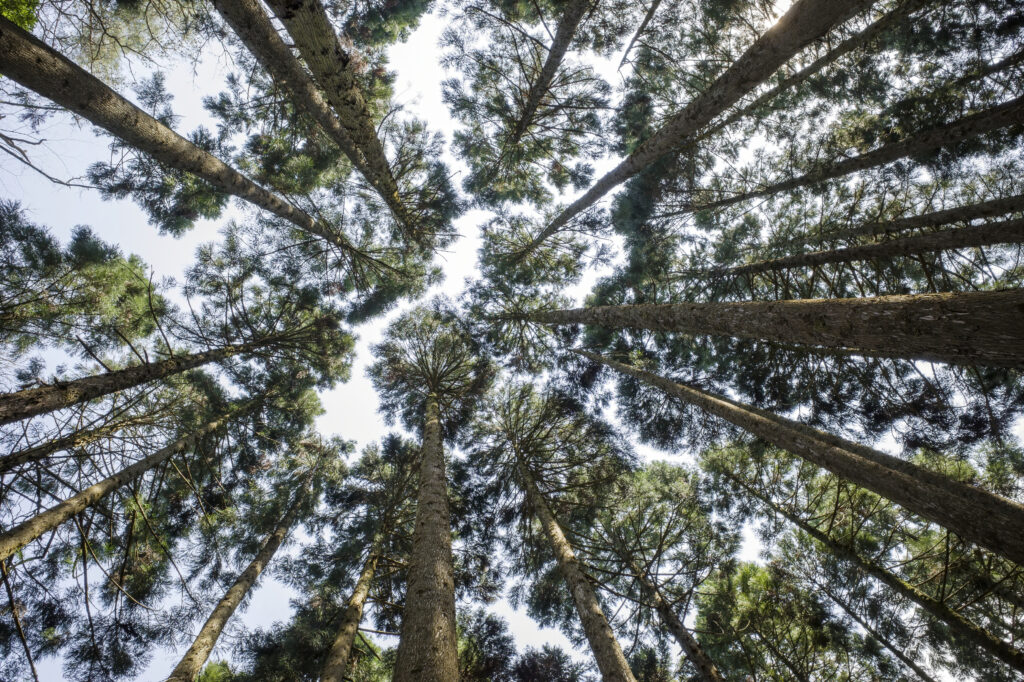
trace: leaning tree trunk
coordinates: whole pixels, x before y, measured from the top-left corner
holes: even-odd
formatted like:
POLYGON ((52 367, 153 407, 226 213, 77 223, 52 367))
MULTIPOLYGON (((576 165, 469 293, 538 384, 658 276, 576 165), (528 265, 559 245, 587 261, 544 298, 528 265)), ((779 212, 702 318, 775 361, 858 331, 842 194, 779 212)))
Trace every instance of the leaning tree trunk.
POLYGON ((60 381, 53 384, 0 395, 0 425, 67 407, 137 386, 155 380, 168 377, 200 366, 254 350, 273 342, 277 337, 267 337, 261 341, 221 347, 217 349, 188 355, 174 356, 162 361, 133 366, 122 369, 68 381, 60 381))
POLYGON ((886 259, 920 253, 987 246, 999 244, 1024 243, 1024 219, 1013 219, 986 224, 963 227, 910 236, 877 243, 830 250, 799 254, 732 267, 719 271, 720 274, 735 276, 771 272, 800 267, 807 267, 874 259, 886 259))
POLYGON ((967 540, 1020 564, 1024 564, 1024 506, 972 485, 957 481, 865 446, 855 444, 805 425, 699 390, 586 351, 574 352, 633 377, 725 420, 840 477, 890 500, 912 512, 952 531, 967 540))
POLYGON ((567 225, 570 220, 593 205, 611 190, 666 154, 677 149, 709 122, 770 77, 779 67, 805 46, 822 36, 834 26, 846 20, 872 4, 872 0, 853 0, 846 2, 831 0, 797 0, 781 18, 757 40, 702 93, 697 96, 612 170, 595 182, 587 192, 559 213, 535 239, 513 258, 520 262, 547 239, 567 225))
POLYGON ((825 546, 832 554, 855 565, 865 573, 872 576, 903 597, 916 604, 926 612, 947 625, 951 631, 1019 671, 1024 671, 1024 653, 1015 648, 945 604, 935 599, 883 567, 857 553, 853 548, 839 542, 790 511, 779 506, 767 497, 729 474, 730 479, 751 495, 825 546))
POLYGON ((563 533, 525 464, 520 459, 517 463, 529 504, 540 521, 573 599, 577 612, 602 676, 606 682, 636 682, 627 661, 601 608, 596 595, 587 577, 581 569, 571 545, 563 533))
POLYGON ((739 194, 712 202, 686 207, 685 212, 705 211, 718 209, 748 200, 770 196, 782 192, 805 187, 860 171, 883 165, 903 158, 922 155, 950 145, 1007 127, 1024 123, 1024 97, 1018 97, 995 107, 975 113, 950 123, 923 131, 906 140, 884 145, 873 151, 817 168, 801 176, 777 183, 759 190, 739 194))
POLYGON ((438 398, 432 393, 426 403, 415 527, 409 565, 405 603, 394 675, 394 682, 457 682, 459 677, 450 517, 438 398))
POLYGON ((0 475, 22 464, 40 461, 53 453, 77 448, 110 436, 131 425, 142 423, 146 421, 145 417, 124 419, 91 429, 80 429, 68 434, 31 447, 20 450, 0 458, 0 475))
POLYGON ((313 118, 387 203, 396 219, 408 230, 413 230, 408 213, 399 200, 397 186, 390 172, 381 173, 379 168, 371 166, 364 151, 356 145, 352 137, 330 108, 311 78, 282 40, 258 0, 213 0, 216 9, 265 70, 293 96, 297 106, 313 118))
POLYGON ((346 677, 352 648, 362 617, 364 608, 374 576, 379 558, 379 551, 376 543, 372 547, 344 611, 338 632, 321 672, 320 682, 342 682, 346 677))
POLYGON ((134 105, 89 73, 5 18, 0 15, 0 73, 77 114, 167 166, 191 173, 225 193, 241 198, 290 222, 305 232, 319 236, 347 251, 352 247, 344 237, 275 194, 260 186, 214 156, 196 146, 134 105))
POLYGON ((608 328, 630 328, 759 339, 772 342, 854 350, 861 354, 968 365, 983 365, 1024 368, 1024 289, 884 296, 870 298, 624 305, 537 312, 525 317, 530 321, 557 325, 580 324, 608 328))
POLYGON ((1014 195, 967 205, 935 211, 925 214, 882 221, 868 222, 856 228, 835 233, 816 236, 817 240, 879 235, 915 229, 1001 216, 1013 212, 1024 211, 1024 195, 1014 195))
POLYGON ((238 577, 216 606, 187 651, 167 679, 167 682, 193 682, 199 674, 225 626, 283 542, 296 520, 303 497, 303 485, 293 502, 273 532, 267 538, 254 559, 238 577))
POLYGON ((7 559, 19 549, 48 531, 55 529, 63 523, 103 499, 110 493, 160 464, 176 453, 193 447, 205 436, 215 431, 232 419, 256 407, 256 403, 251 403, 245 407, 234 410, 204 425, 188 435, 177 440, 146 458, 93 485, 0 535, 0 561, 7 559))

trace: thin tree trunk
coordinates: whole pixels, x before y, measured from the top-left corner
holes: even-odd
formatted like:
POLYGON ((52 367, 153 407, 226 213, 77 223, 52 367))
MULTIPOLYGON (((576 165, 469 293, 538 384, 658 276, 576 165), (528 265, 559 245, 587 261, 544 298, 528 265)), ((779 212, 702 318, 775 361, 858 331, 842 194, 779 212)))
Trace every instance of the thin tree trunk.
POLYGON ((663 0, 653 0, 640 24, 624 50, 619 65, 620 70, 625 63, 630 52, 643 33, 655 14, 663 0))
POLYGON ((144 422, 145 418, 130 418, 103 425, 93 429, 79 429, 65 436, 60 437, 35 446, 29 447, 0 458, 0 475, 22 464, 39 461, 56 452, 78 448, 114 434, 126 427, 144 422))
POLYGON ((0 425, 67 407, 180 373, 207 364, 252 351, 273 342, 276 337, 268 337, 258 342, 225 346, 217 349, 194 354, 175 356, 157 362, 137 365, 118 370, 6 394, 0 394, 0 425))
POLYGON ((353 644, 362 618, 364 606, 370 590, 379 557, 378 549, 376 543, 372 547, 344 611, 338 632, 321 673, 320 682, 342 682, 346 677, 353 644))
POLYGON ((348 252, 352 247, 344 237, 267 189, 261 187, 219 159, 196 146, 131 103, 92 75, 5 18, 0 17, 0 73, 77 114, 167 166, 191 173, 222 191, 245 200, 293 224, 304 231, 321 237, 348 252))
POLYGON ((877 243, 823 251, 811 252, 757 262, 725 269, 718 272, 732 276, 747 275, 795 268, 873 259, 883 259, 919 253, 986 246, 999 244, 1024 243, 1024 219, 1012 219, 991 223, 957 228, 910 236, 877 243))
POLYGON ((533 477, 522 461, 517 460, 518 466, 529 504, 538 518, 554 553, 560 570, 572 596, 585 633, 603 678, 607 682, 636 682, 627 661, 601 608, 596 595, 587 577, 583 572, 572 548, 535 483, 533 477))
POLYGON ((395 682, 457 682, 459 675, 455 618, 454 580, 449 506, 438 397, 431 393, 426 403, 416 516, 400 639, 393 678, 395 682))
POLYGON ((833 234, 822 235, 819 239, 849 238, 860 236, 870 236, 894 233, 914 229, 937 226, 959 222, 969 222, 973 220, 1002 216, 1008 213, 1024 211, 1024 195, 1015 195, 952 208, 939 210, 916 216, 911 216, 885 221, 868 222, 856 228, 833 234))
POLYGON ((409 215, 399 200, 397 185, 389 170, 381 175, 380 169, 371 167, 363 150, 358 147, 349 133, 332 111, 311 78, 283 41, 259 2, 255 0, 213 0, 216 9, 265 70, 293 96, 297 105, 314 119, 387 203, 396 219, 408 230, 412 229, 409 215))
POLYGON ((835 0, 797 0, 779 21, 754 42, 743 54, 702 93, 695 98, 611 171, 595 182, 589 190, 567 207, 526 247, 514 257, 515 262, 521 261, 552 235, 567 225, 570 220, 593 205, 611 190, 666 154, 680 147, 710 121, 766 80, 784 63, 805 46, 822 36, 834 26, 843 22, 872 4, 872 0, 852 0, 846 3, 835 0))
POLYGON ((39 677, 22 624, 18 607, 9 578, 6 561, 0 561, 0 573, 8 597, 12 618, 17 633, 22 645, 30 671, 35 682, 39 682, 39 677))
POLYGON ((167 682, 193 682, 199 674, 227 623, 283 542, 296 520, 304 493, 301 486, 298 494, 286 513, 270 536, 266 539, 256 556, 238 577, 216 606, 187 651, 167 679, 167 682))
POLYGON ((723 419, 842 478, 888 499, 914 513, 954 532, 964 539, 1020 564, 1024 564, 1024 506, 985 490, 921 468, 911 463, 796 422, 767 413, 586 351, 576 350, 578 354, 635 378, 723 419))
POLYGON ((5 560, 26 544, 51 530, 100 501, 113 491, 155 467, 175 454, 192 447, 203 437, 215 431, 232 419, 256 407, 256 403, 251 403, 245 407, 231 411, 199 428, 190 434, 175 441, 142 460, 91 486, 0 535, 0 561, 5 560))
POLYGON ((868 298, 661 304, 606 306, 539 312, 526 316, 529 321, 558 325, 579 324, 608 328, 631 328, 758 339, 780 343, 853 349, 864 355, 879 355, 966 365, 974 364, 1018 368, 1024 366, 1024 289, 886 296, 868 298))
MULTIPOLYGON (((310 69, 314 79, 326 95, 348 137, 363 154, 372 184, 392 193, 392 197, 384 197, 389 206, 402 207, 397 188, 363 95, 357 82, 348 51, 343 47, 328 17, 325 9, 319 0, 268 0, 267 4, 284 25, 300 54, 310 69)), ((401 222, 406 225, 409 219, 403 210, 401 222)))
POLYGON ((686 207, 685 213, 718 209, 748 200, 770 196, 782 192, 800 188, 882 165, 904 158, 920 155, 972 138, 1007 127, 1024 123, 1024 97, 1018 97, 995 107, 975 113, 948 124, 923 131, 904 141, 887 144, 873 151, 817 168, 801 176, 777 183, 760 190, 739 194, 712 202, 686 207))
POLYGON ((933 598, 881 566, 863 557, 850 547, 840 543, 791 512, 781 507, 743 482, 730 476, 742 488, 822 544, 834 555, 855 565, 887 586, 898 594, 921 607, 924 611, 946 624, 952 631, 1019 671, 1024 671, 1024 654, 940 601, 933 598))

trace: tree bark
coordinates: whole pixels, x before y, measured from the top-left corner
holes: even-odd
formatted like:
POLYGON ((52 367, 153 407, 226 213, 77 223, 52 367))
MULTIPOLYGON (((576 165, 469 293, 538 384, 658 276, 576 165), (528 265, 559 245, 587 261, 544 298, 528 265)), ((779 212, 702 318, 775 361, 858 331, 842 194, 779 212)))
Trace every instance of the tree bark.
POLYGON ((765 188, 686 208, 686 213, 720 209, 734 204, 808 186, 886 164, 904 158, 923 154, 1006 127, 1024 123, 1024 97, 1018 97, 995 107, 975 113, 948 124, 923 131, 907 140, 888 144, 866 153, 819 167, 799 177, 773 184, 765 188))
POLYGON ((364 606, 370 590, 379 557, 376 543, 371 549, 345 609, 337 635, 321 672, 320 682, 342 682, 346 677, 352 648, 362 617, 364 606))
POLYGON ((389 170, 382 174, 379 168, 371 167, 364 151, 357 146, 347 130, 332 111, 311 78, 283 41, 258 0, 214 0, 214 5, 222 17, 267 72, 293 96, 297 105, 312 117, 386 202, 395 217, 406 230, 412 230, 411 219, 399 199, 397 185, 389 170))
POLYGON ((819 239, 849 238, 860 236, 881 235, 915 229, 1001 216, 1013 212, 1024 211, 1024 195, 1015 195, 952 208, 939 210, 916 216, 911 216, 885 221, 868 222, 856 228, 834 234, 822 235, 819 239))
POLYGON ((69 434, 38 445, 20 450, 0 458, 0 475, 22 464, 39 461, 54 453, 80 447, 114 434, 124 428, 144 421, 143 419, 129 418, 92 429, 80 429, 69 434))
POLYGON ((256 556, 238 577, 216 606, 187 651, 167 679, 167 682, 193 682, 201 671, 226 624, 281 545, 296 520, 304 492, 301 488, 299 493, 273 532, 265 541, 256 556))
POLYGON ((438 397, 431 393, 426 403, 416 516, 400 639, 393 678, 395 682, 457 682, 459 675, 455 618, 454 580, 449 506, 438 397))
POLYGON ((952 631, 1019 671, 1024 671, 1024 654, 940 601, 936 600, 883 567, 863 557, 853 549, 837 541, 792 513, 776 504, 741 481, 729 476, 745 490, 819 542, 836 556, 853 564, 869 575, 875 578, 937 619, 945 623, 952 631))
POLYGON ((573 351, 581 355, 639 380, 723 419, 840 477, 890 500, 916 514, 949 529, 963 538, 1019 564, 1024 564, 1024 506, 980 488, 957 481, 865 446, 855 444, 805 425, 708 393, 587 351, 573 351))
POLYGON ((630 328, 759 339, 771 342, 852 349, 862 354, 971 365, 975 364, 1016 368, 1024 368, 1024 290, 1008 290, 885 296, 869 298, 627 305, 594 307, 540 312, 527 316, 530 321, 557 325, 580 324, 616 329, 630 328))
POLYGON ((936 251, 988 246, 997 244, 1024 243, 1024 219, 1012 219, 985 224, 963 227, 910 236, 877 243, 830 250, 806 253, 762 261, 724 269, 719 273, 733 276, 748 275, 800 267, 805 267, 872 259, 883 259, 906 255, 936 251))
POLYGON ((91 486, 0 535, 0 561, 5 560, 22 547, 103 499, 110 493, 163 462, 173 455, 194 446, 201 438, 215 431, 232 419, 256 407, 254 402, 245 407, 234 410, 204 425, 189 435, 177 440, 146 458, 91 486))
POLYGON ((267 189, 261 187, 219 159, 196 146, 131 103, 92 75, 5 18, 0 17, 0 73, 77 114, 167 166, 191 173, 222 191, 247 201, 293 224, 303 231, 319 236, 345 250, 351 250, 351 246, 344 237, 267 189))
POLYGON ((257 342, 227 346, 199 353, 171 357, 161 361, 133 366, 122 369, 7 394, 0 394, 0 425, 5 424, 70 406, 134 387, 148 382, 177 374, 209 363, 219 361, 243 353, 247 353, 273 342, 273 336, 257 342))
POLYGON ((517 463, 529 504, 538 518, 554 553, 560 570, 572 596, 585 633, 603 678, 607 682, 636 682, 617 640, 601 608, 596 595, 587 577, 581 569, 574 552, 524 463, 517 458, 517 463))
POLYGON ((678 148, 713 119, 763 82, 784 63, 805 46, 839 24, 872 4, 872 0, 852 0, 846 3, 835 0, 797 0, 783 16, 755 42, 701 94, 696 97, 612 170, 595 182, 587 192, 569 205, 527 246, 513 260, 518 263, 548 238, 567 225, 572 218, 593 205, 611 190, 666 154, 678 148))

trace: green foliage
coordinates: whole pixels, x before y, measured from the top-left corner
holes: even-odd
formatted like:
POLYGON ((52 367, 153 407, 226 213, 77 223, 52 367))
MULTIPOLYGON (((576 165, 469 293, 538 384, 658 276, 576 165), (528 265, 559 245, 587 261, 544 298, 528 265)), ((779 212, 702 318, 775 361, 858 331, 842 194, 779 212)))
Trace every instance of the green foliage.
POLYGON ((0 14, 20 27, 26 30, 31 30, 37 21, 38 0, 0 0, 0 14))

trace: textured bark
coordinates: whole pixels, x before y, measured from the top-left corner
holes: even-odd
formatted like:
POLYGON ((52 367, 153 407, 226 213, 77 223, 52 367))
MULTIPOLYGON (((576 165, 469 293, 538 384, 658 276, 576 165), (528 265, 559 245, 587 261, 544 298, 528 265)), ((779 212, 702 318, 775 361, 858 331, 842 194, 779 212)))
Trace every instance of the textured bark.
POLYGON ((283 41, 258 0, 213 0, 216 9, 265 70, 292 95, 297 106, 311 116, 349 159, 355 167, 379 193, 399 221, 408 229, 412 229, 407 211, 399 200, 397 186, 390 172, 381 173, 379 168, 371 167, 363 150, 357 147, 351 136, 330 108, 311 78, 283 41))
POLYGON ((739 276, 795 268, 873 259, 883 259, 906 255, 936 251, 986 246, 998 244, 1024 243, 1024 219, 1012 219, 986 224, 963 227, 910 236, 877 243, 823 251, 811 252, 757 262, 725 269, 720 274, 739 276))
POLYGON ((650 304, 593 307, 533 313, 528 320, 556 325, 581 324, 609 328, 630 328, 759 339, 772 342, 852 349, 863 355, 877 355, 968 365, 976 364, 1016 368, 1024 367, 1024 290, 989 291, 885 296, 869 298, 702 303, 650 304))
POLYGON ((123 469, 119 472, 85 489, 77 494, 16 526, 0 535, 0 561, 5 560, 26 544, 60 525, 104 498, 113 491, 153 468, 174 454, 192 447, 203 437, 219 428, 233 418, 256 406, 251 404, 246 408, 236 410, 204 425, 189 435, 177 440, 146 458, 123 469))
POLYGON ((784 509, 737 479, 730 477, 748 492, 826 547, 832 554, 857 566, 867 574, 875 578, 937 619, 945 623, 953 632, 1019 671, 1024 671, 1024 653, 1005 642, 943 603, 928 595, 878 564, 863 557, 853 549, 837 541, 792 513, 784 509))
POLYGON ((687 212, 714 210, 742 202, 808 186, 886 164, 904 158, 925 154, 953 144, 1007 127, 1024 123, 1024 97, 1019 97, 1001 105, 970 115, 948 124, 923 131, 904 141, 884 145, 872 151, 823 166, 798 177, 771 185, 762 189, 687 208, 687 212))
POLYGON ((563 210, 515 259, 522 260, 548 238, 560 230, 574 217, 594 204, 611 190, 666 154, 676 150, 710 121, 766 80, 784 63, 800 50, 835 26, 872 4, 872 0, 797 0, 779 21, 754 42, 738 59, 701 94, 696 97, 618 165, 594 183, 588 191, 563 210))
POLYGON ((0 474, 26 463, 39 461, 54 453, 81 447, 111 435, 133 424, 139 423, 145 420, 132 418, 122 420, 91 429, 81 429, 64 436, 10 454, 0 459, 0 474))
POLYGON ((957 481, 865 446, 855 444, 805 425, 767 413, 586 351, 575 351, 583 356, 624 373, 723 419, 840 477, 892 501, 910 511, 952 531, 961 537, 1019 564, 1024 564, 1024 506, 980 488, 957 481))
POLYGON ((167 682, 193 682, 201 671, 225 626, 283 542, 296 520, 303 497, 301 490, 274 531, 267 538, 255 557, 227 591, 212 612, 189 648, 167 679, 167 682))
POLYGON ((601 608, 596 595, 587 577, 583 572, 572 548, 535 483, 531 474, 520 459, 518 466, 529 504, 540 521, 573 599, 580 620, 603 679, 607 682, 636 682, 627 661, 601 608))
POLYGON ((77 114, 167 166, 191 173, 222 191, 245 200, 290 222, 302 230, 321 237, 346 250, 351 246, 343 237, 277 195, 261 187, 219 159, 196 146, 134 105, 96 78, 5 18, 0 17, 0 73, 77 114))
POLYGON ((174 356, 161 361, 133 366, 118 370, 53 384, 0 395, 0 425, 74 405, 176 374, 213 362, 251 351, 272 342, 272 337, 259 342, 227 346, 210 351, 186 355, 174 356))
POLYGON ((379 557, 376 544, 371 550, 344 611, 338 632, 321 672, 320 682, 341 682, 345 679, 353 645, 363 613, 364 606, 370 590, 379 557))
POLYGON ((859 236, 881 235, 915 229, 1001 216, 1013 212, 1024 211, 1024 195, 1016 195, 923 214, 885 221, 870 222, 853 229, 830 235, 823 235, 821 239, 843 238, 859 236))
MULTIPOLYGON (((348 52, 342 45, 320 0, 268 0, 267 4, 284 25, 303 59, 311 70, 314 80, 324 92, 347 136, 364 155, 368 172, 374 185, 388 190, 393 195, 385 198, 389 206, 400 206, 401 202, 397 192, 397 188, 364 98, 357 81, 348 52)), ((408 221, 403 213, 403 223, 408 221)))
POLYGON ((455 605, 449 505, 438 400, 431 394, 426 404, 416 517, 408 574, 406 596, 393 682, 457 682, 459 676, 455 616, 455 605))

